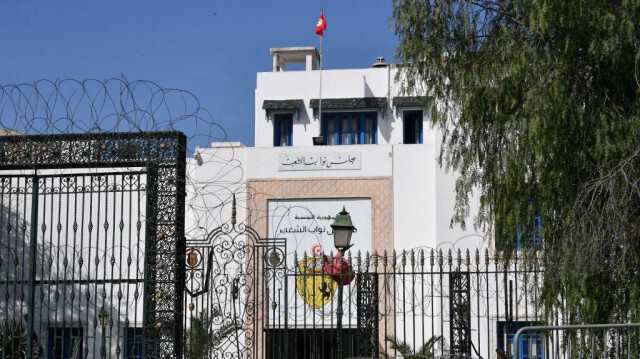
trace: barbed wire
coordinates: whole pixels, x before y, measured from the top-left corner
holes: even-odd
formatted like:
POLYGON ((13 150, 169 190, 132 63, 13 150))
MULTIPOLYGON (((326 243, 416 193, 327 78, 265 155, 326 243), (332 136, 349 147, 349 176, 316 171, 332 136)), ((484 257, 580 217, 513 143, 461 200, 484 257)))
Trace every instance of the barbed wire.
POLYGON ((214 172, 196 173, 195 166, 188 166, 186 182, 187 195, 186 204, 193 226, 187 229, 187 236, 203 236, 198 226, 211 229, 223 224, 222 208, 231 202, 232 194, 242 192, 242 163, 227 152, 209 151, 203 156, 196 155, 197 147, 209 147, 213 142, 224 143, 230 141, 223 126, 215 120, 211 112, 202 106, 196 95, 186 90, 163 87, 153 82, 144 80, 128 81, 125 76, 103 80, 85 79, 39 80, 31 83, 0 85, 0 135, 45 135, 125 132, 136 133, 143 137, 147 134, 158 131, 180 131, 187 137, 187 161, 195 161, 194 154, 198 161, 215 162, 214 172))
POLYGON ((181 131, 187 136, 191 155, 195 146, 209 143, 213 141, 224 142, 229 140, 223 127, 213 119, 212 115, 207 109, 203 108, 195 95, 189 91, 172 88, 164 88, 152 81, 138 80, 130 82, 123 76, 104 80, 90 79, 39 80, 31 84, 0 85, 0 128, 15 134, 34 135, 48 135, 66 133, 134 132, 142 134, 155 131, 181 131))

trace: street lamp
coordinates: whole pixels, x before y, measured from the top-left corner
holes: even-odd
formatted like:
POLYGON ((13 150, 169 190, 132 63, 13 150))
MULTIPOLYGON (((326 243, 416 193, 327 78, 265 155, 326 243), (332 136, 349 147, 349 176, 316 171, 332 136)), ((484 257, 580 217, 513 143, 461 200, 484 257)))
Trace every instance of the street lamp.
POLYGON ((102 327, 102 340, 101 357, 105 359, 106 351, 106 344, 105 335, 106 327, 109 323, 110 319, 110 316, 109 311, 102 307, 99 312, 98 315, 98 320, 102 327))
MULTIPOLYGON (((350 216, 343 205, 343 210, 336 216, 335 220, 331 225, 333 231, 334 241, 334 245, 340 254, 339 262, 339 266, 342 267, 342 261, 346 250, 352 247, 351 240, 352 235, 356 230, 352 223, 350 216)), ((336 348, 337 359, 342 359, 342 311, 343 289, 343 282, 342 277, 338 284, 337 324, 337 329, 336 348)))
POLYGON ((343 205, 343 210, 336 216, 335 221, 331 225, 333 230, 334 240, 334 246, 340 251, 341 255, 353 245, 350 244, 352 235, 356 230, 352 223, 351 218, 348 212, 346 211, 343 205))
POLYGON ((103 307, 100 310, 98 315, 99 323, 104 327, 108 325, 110 319, 110 315, 108 311, 103 307))

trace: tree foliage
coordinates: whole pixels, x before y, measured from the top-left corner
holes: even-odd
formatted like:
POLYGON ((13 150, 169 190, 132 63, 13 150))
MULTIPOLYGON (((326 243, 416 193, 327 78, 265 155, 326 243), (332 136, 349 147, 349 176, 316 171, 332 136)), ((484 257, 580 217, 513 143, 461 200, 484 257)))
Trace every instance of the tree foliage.
POLYGON ((224 352, 225 348, 222 347, 225 342, 231 340, 237 341, 242 330, 242 324, 234 320, 225 320, 222 324, 217 324, 215 319, 205 312, 200 312, 198 316, 191 316, 189 326, 184 335, 186 339, 186 353, 188 358, 193 359, 209 358, 219 352, 224 352))
POLYGON ((23 323, 13 320, 11 321, 7 320, 0 324, 0 358, 9 358, 22 359, 26 358, 27 352, 27 333, 25 325, 23 323))
POLYGON ((576 0, 393 0, 395 30, 399 38, 397 61, 403 63, 401 77, 408 88, 425 83, 435 101, 432 121, 443 130, 440 162, 458 172, 455 222, 464 224, 470 196, 477 190, 481 208, 475 224, 484 228, 494 227, 497 244, 538 212, 542 218, 547 264, 545 291, 548 303, 559 303, 573 322, 640 321, 640 119, 639 114, 640 0, 598 1, 576 0))
MULTIPOLYGON (((389 352, 394 351, 395 355, 399 354, 406 359, 425 359, 434 358, 434 353, 437 345, 441 344, 442 336, 433 336, 419 348, 418 347, 415 351, 410 344, 392 336, 386 337, 386 342, 390 343, 389 352)), ((384 352, 380 355, 385 358, 393 357, 389 354, 384 352)))

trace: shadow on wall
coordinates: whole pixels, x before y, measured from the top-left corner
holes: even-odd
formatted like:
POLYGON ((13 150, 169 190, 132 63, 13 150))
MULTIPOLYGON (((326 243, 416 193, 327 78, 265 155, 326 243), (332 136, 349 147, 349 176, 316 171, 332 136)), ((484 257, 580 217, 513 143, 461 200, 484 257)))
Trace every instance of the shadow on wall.
MULTIPOLYGON (((378 121, 378 126, 380 135, 384 139, 384 143, 389 143, 391 138, 392 126, 391 121, 392 123, 393 118, 391 115, 391 111, 388 103, 385 110, 384 117, 381 117, 381 121, 378 121)), ((364 97, 376 97, 371 89, 368 84, 366 76, 363 76, 364 92, 364 97)), ((383 141, 378 141, 379 144, 383 141)))

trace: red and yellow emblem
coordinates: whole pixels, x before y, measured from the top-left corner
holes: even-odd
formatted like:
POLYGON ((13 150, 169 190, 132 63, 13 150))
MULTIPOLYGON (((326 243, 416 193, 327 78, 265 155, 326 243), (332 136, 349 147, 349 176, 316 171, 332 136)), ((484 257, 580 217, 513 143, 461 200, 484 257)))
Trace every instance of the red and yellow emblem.
POLYGON ((301 298, 310 306, 315 309, 319 309, 331 301, 337 288, 337 283, 329 275, 325 274, 324 263, 324 258, 321 256, 314 256, 298 261, 297 265, 299 266, 300 274, 296 279, 296 289, 301 298))

